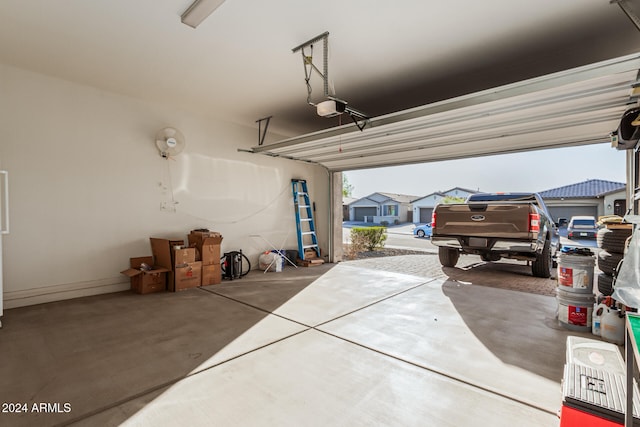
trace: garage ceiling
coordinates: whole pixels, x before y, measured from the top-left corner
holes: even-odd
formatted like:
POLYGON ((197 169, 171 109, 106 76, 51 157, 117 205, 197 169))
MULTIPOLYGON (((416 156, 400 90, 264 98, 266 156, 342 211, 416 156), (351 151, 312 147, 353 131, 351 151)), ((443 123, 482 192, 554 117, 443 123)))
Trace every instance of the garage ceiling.
POLYGON ((322 164, 330 170, 337 171, 434 161, 513 152, 599 143, 610 140, 609 134, 616 129, 623 113, 634 100, 631 96, 632 86, 637 83, 640 54, 617 59, 451 99, 404 111, 371 119, 361 131, 352 124, 284 140, 277 143, 253 147, 252 152, 322 164))
MULTIPOLYGON (((512 84, 640 52, 640 33, 619 6, 607 0, 486 0, 375 2, 365 0, 309 2, 294 0, 227 0, 195 30, 179 22, 192 0, 114 0, 94 2, 83 0, 3 0, 0 4, 0 63, 22 68, 133 97, 256 128, 258 143, 258 119, 273 115, 264 146, 273 145, 272 154, 303 158, 319 155, 312 159, 334 170, 429 160, 530 149, 533 144, 524 140, 557 132, 557 137, 546 138, 548 146, 587 143, 604 138, 625 102, 622 86, 636 80, 631 71, 591 77, 580 73, 573 88, 570 81, 550 84, 547 91, 584 91, 592 84, 614 85, 609 94, 592 94, 579 101, 567 99, 528 111, 540 121, 539 133, 524 129, 515 104, 528 102, 519 96, 546 97, 544 90, 525 84, 522 95, 509 90, 512 84), (340 118, 320 118, 307 102, 302 56, 291 49, 328 30, 329 34, 328 70, 333 94, 374 119, 363 132, 401 132, 415 145, 441 145, 431 156, 416 157, 397 153, 380 134, 372 144, 377 148, 370 163, 355 158, 370 157, 356 143, 330 148, 327 153, 311 152, 284 153, 282 141, 317 132, 320 145, 335 144, 324 130, 338 127, 340 118), (438 113, 432 119, 438 138, 455 137, 442 134, 456 127, 449 120, 478 133, 457 134, 456 139, 425 139, 413 130, 402 130, 398 119, 427 120, 411 116, 438 113), (585 120, 603 121, 597 110, 606 113, 610 122, 578 126, 579 132, 570 136, 549 114, 565 109, 585 120), (493 108, 486 113, 500 118, 502 135, 488 128, 481 105, 493 108), (493 141, 490 149, 471 143, 475 138, 493 141), (498 88, 501 100, 489 101, 491 88, 498 88), (602 107, 590 107, 591 101, 602 107)), ((312 102, 324 101, 321 79, 312 76, 312 102)), ((635 12, 640 10, 640 0, 627 0, 635 12)), ((319 61, 320 49, 315 48, 314 57, 319 61)), ((247 146, 246 142, 231 142, 237 146, 247 146)), ((637 68, 633 58, 627 64, 637 68)))

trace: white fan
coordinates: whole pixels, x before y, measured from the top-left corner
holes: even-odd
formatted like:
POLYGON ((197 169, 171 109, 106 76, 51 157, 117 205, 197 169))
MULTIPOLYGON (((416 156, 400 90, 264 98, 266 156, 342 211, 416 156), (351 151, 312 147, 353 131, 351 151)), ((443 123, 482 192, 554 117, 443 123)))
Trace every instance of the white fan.
POLYGON ((159 131, 156 135, 156 145, 159 150, 162 157, 165 158, 179 154, 185 148, 185 139, 181 132, 174 128, 167 127, 159 131))

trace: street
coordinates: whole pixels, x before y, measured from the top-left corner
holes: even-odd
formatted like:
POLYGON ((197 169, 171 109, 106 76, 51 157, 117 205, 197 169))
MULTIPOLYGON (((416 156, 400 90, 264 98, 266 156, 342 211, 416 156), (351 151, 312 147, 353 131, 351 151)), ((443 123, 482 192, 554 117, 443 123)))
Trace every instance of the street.
MULTIPOLYGON (((401 249, 422 250, 426 252, 437 252, 437 247, 431 243, 429 238, 420 238, 413 235, 414 224, 409 223, 395 226, 389 226, 387 229, 387 239, 384 247, 401 249)), ((566 227, 560 228, 560 241, 562 246, 585 247, 597 248, 597 244, 595 239, 568 239, 566 236, 566 227)), ((343 228, 343 242, 348 244, 350 233, 350 225, 346 222, 343 228)))

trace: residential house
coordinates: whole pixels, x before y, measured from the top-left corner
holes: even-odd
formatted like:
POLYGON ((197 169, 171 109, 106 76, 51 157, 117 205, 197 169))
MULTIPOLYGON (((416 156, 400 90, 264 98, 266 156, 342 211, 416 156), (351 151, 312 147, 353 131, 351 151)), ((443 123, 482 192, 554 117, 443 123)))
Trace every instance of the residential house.
POLYGON ((417 198, 418 196, 377 192, 352 202, 349 206, 349 221, 359 221, 379 224, 385 222, 389 224, 411 222, 411 201, 417 198))
POLYGON ((591 179, 585 181, 539 192, 548 208, 549 212, 556 222, 560 218, 570 219, 572 216, 585 215, 597 217, 604 215, 617 215, 624 216, 627 208, 626 203, 626 183, 615 182, 597 179, 591 179))
POLYGON ((471 194, 477 193, 477 191, 456 187, 443 192, 435 192, 413 201, 412 203, 413 215, 413 223, 426 223, 431 221, 431 216, 435 205, 441 202, 446 197, 457 197, 465 199, 471 194))

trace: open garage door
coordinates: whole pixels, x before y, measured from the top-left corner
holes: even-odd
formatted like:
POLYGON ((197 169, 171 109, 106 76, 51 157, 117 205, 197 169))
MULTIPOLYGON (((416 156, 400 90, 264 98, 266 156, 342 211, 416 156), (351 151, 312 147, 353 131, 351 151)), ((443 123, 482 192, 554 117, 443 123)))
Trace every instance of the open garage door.
POLYGON ((387 115, 369 119, 361 132, 354 124, 344 125, 273 143, 256 146, 246 151, 324 165, 330 172, 447 160, 534 150, 608 142, 612 131, 617 129, 621 116, 633 101, 631 94, 640 66, 640 53, 544 76, 387 115))
POLYGON ((554 221, 557 222, 559 218, 566 218, 568 222, 572 216, 593 216, 597 218, 598 214, 598 210, 597 206, 560 206, 550 207, 548 206, 549 213, 550 213, 554 221))
MULTIPOLYGON (((320 165, 333 172, 469 158, 492 155, 610 142, 612 132, 618 128, 623 113, 638 100, 633 88, 639 85, 640 53, 631 55, 531 79, 369 119, 356 126, 352 123, 275 142, 238 150, 320 165)), ((334 191, 334 204, 341 203, 341 191, 334 191)), ((337 232, 333 240, 340 243, 342 238, 337 232)), ((358 211, 358 217, 364 218, 364 211, 358 211)))

